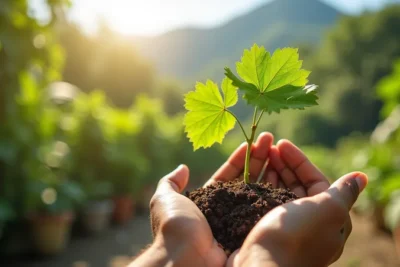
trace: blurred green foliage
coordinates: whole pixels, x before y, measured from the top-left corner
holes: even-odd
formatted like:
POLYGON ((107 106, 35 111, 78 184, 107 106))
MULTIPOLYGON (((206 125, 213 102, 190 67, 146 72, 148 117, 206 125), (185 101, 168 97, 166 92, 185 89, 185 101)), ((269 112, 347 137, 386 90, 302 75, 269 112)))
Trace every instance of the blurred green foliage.
MULTIPOLYGON (((76 26, 57 20, 61 6, 68 5, 68 1, 50 0, 46 2, 51 11, 50 22, 42 24, 32 15, 26 0, 2 0, 0 7, 0 224, 12 220, 20 220, 28 214, 36 212, 57 213, 70 209, 76 209, 87 199, 105 199, 120 194, 131 194, 136 198, 141 198, 142 189, 155 186, 160 178, 181 163, 186 163, 191 171, 191 187, 200 186, 243 139, 232 132, 223 147, 218 145, 208 150, 199 150, 195 154, 183 131, 182 120, 182 86, 174 81, 160 81, 149 62, 132 49, 130 40, 116 35, 104 26, 93 36, 84 35, 76 26), (62 79, 79 87, 68 97, 51 88, 64 87, 53 83, 62 79)), ((320 107, 299 113, 286 111, 279 116, 271 116, 260 125, 261 130, 271 131, 278 138, 289 138, 302 147, 310 158, 332 181, 349 171, 360 170, 370 175, 370 185, 360 200, 369 207, 388 204, 390 215, 400 205, 395 193, 399 188, 399 154, 400 132, 396 123, 400 92, 400 63, 395 63, 392 75, 393 60, 400 57, 400 5, 395 5, 375 13, 366 13, 356 17, 345 17, 334 27, 320 47, 301 45, 306 68, 313 70, 311 81, 321 85, 320 107), (375 132, 370 135, 381 119, 385 119, 375 132), (386 137, 375 142, 374 136, 386 137)), ((241 114, 247 114, 247 106, 239 106, 241 114)), ((390 221, 397 221, 400 216, 395 216, 390 221)))
MULTIPOLYGON (((354 132, 359 132, 367 134, 372 131, 381 119, 380 112, 384 100, 386 104, 391 95, 382 101, 378 96, 375 89, 378 82, 392 71, 393 60, 400 57, 400 35, 398 31, 400 27, 400 4, 389 6, 380 11, 374 12, 367 12, 358 16, 347 16, 341 17, 334 27, 326 33, 321 45, 301 43, 300 57, 304 60, 305 68, 311 70, 310 82, 320 85, 319 91, 319 106, 301 113, 291 112, 284 112, 278 116, 272 116, 261 125, 261 129, 273 131, 278 138, 287 138, 301 145, 312 145, 319 144, 324 146, 335 147, 338 140, 354 132)), ((396 88, 392 88, 392 93, 397 92, 396 88)))
POLYGON ((334 149, 320 148, 313 147, 305 148, 305 152, 315 164, 323 170, 333 181, 346 173, 354 171, 361 171, 367 174, 369 178, 369 183, 366 189, 360 196, 356 206, 359 211, 376 216, 384 216, 385 223, 392 229, 400 224, 400 203, 399 199, 400 187, 400 111, 399 107, 400 99, 396 97, 400 88, 400 77, 398 74, 398 66, 396 62, 393 69, 393 72, 385 77, 378 83, 377 90, 384 104, 382 115, 384 119, 374 130, 371 135, 365 134, 355 133, 339 141, 334 149))
POLYGON ((393 65, 393 73, 384 78, 378 83, 377 87, 377 91, 378 95, 384 103, 383 109, 382 109, 381 113, 383 117, 387 117, 393 111, 400 101, 400 60, 396 60, 393 65))
POLYGON ((60 27, 60 43, 65 50, 67 56, 65 67, 63 74, 64 80, 77 86, 86 92, 90 92, 95 88, 101 88, 112 101, 117 106, 126 108, 130 106, 135 96, 141 93, 152 93, 156 82, 155 73, 149 62, 139 55, 135 50, 128 38, 124 38, 118 35, 109 29, 105 23, 101 23, 100 27, 95 35, 91 36, 86 35, 75 25, 67 23, 63 23, 60 27))
MULTIPOLYGON (((51 27, 55 22, 55 17, 51 18, 50 22, 46 25, 39 24, 32 16, 28 16, 29 8, 27 1, 3 1, 0 10, 0 41, 1 45, 0 56, 1 65, 0 72, 0 162, 1 196, 9 200, 19 217, 28 211, 25 204, 29 202, 30 189, 28 185, 32 180, 39 179, 48 180, 48 171, 41 158, 41 149, 50 145, 58 134, 58 118, 60 111, 53 105, 43 89, 47 84, 61 78, 60 70, 63 64, 64 55, 60 46, 56 44, 51 27)), ((65 1, 50 1, 49 8, 55 13, 54 9, 58 8, 65 1)))
POLYGON ((77 29, 58 20, 56 14, 65 7, 66 1, 47 1, 52 15, 48 24, 40 23, 32 14, 26 0, 3 1, 0 10, 0 124, 0 205, 0 224, 15 219, 20 220, 34 213, 60 213, 70 210, 77 210, 85 200, 100 200, 127 193, 141 199, 142 188, 155 186, 159 179, 179 163, 187 163, 191 169, 194 184, 200 180, 221 162, 224 155, 218 148, 194 155, 191 145, 183 133, 182 118, 182 93, 175 81, 156 81, 151 67, 123 42, 117 38, 109 38, 109 33, 105 27, 94 40, 76 32, 76 36, 87 40, 87 45, 77 45, 74 41, 69 48, 64 38, 67 30, 71 35, 77 29), (86 90, 81 90, 67 83, 61 82, 64 59, 67 59, 66 79, 79 85, 86 90), (96 47, 97 48, 83 51, 78 49, 96 47), (58 40, 63 41, 64 49, 59 45, 58 40), (213 162, 209 165, 203 163, 209 160, 213 162), (89 66, 84 65, 90 62, 96 63, 89 66), (160 94, 156 99, 156 89, 160 94), (93 45, 102 42, 101 46, 93 45), (69 51, 76 48, 80 51, 69 51), (168 100, 161 100, 160 96, 168 100))

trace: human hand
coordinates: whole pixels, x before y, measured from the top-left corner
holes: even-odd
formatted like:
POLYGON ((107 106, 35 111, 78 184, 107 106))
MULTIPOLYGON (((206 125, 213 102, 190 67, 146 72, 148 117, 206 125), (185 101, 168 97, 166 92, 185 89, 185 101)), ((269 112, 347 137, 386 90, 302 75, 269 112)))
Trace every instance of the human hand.
MULTIPOLYGON (((163 266, 173 262, 175 266, 224 266, 227 258, 225 252, 218 245, 213 236, 207 220, 194 203, 180 193, 186 187, 189 177, 189 171, 187 167, 183 165, 160 180, 157 190, 151 201, 150 207, 151 211, 152 232, 155 237, 153 245, 140 257, 134 262, 134 266, 163 266)), ((207 183, 214 182, 221 179, 232 180, 238 177, 243 171, 244 161, 246 146, 242 145, 237 149, 207 183)), ((268 156, 269 149, 272 145, 272 134, 262 134, 252 148, 252 154, 251 165, 253 174, 260 172, 268 156)))
POLYGON ((329 188, 329 183, 322 173, 316 168, 298 148, 288 141, 282 141, 270 149, 270 164, 269 169, 264 175, 264 179, 273 182, 276 187, 283 184, 296 193, 300 199, 276 208, 262 218, 249 234, 240 250, 230 256, 227 266, 327 266, 337 260, 342 253, 344 245, 351 231, 351 221, 349 215, 349 211, 360 193, 365 187, 367 183, 367 177, 361 173, 349 173, 338 180, 329 188))
POLYGON ((176 266, 224 266, 226 259, 226 255, 214 239, 210 228, 204 216, 194 203, 184 196, 180 194, 187 185, 189 177, 189 170, 186 165, 181 165, 175 170, 161 179, 159 183, 156 191, 150 202, 151 223, 154 241, 151 247, 135 261, 133 266, 166 266, 173 263, 176 266))

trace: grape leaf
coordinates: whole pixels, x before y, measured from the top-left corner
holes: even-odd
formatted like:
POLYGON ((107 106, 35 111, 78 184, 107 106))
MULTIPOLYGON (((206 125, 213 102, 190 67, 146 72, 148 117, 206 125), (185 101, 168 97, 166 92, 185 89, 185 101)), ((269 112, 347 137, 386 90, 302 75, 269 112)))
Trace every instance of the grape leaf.
POLYGON ((273 112, 280 113, 280 110, 285 109, 298 109, 303 110, 304 108, 313 106, 318 104, 317 101, 318 98, 316 94, 317 85, 311 85, 304 87, 299 87, 288 85, 272 91, 261 93, 261 95, 259 91, 251 91, 247 94, 243 95, 249 104, 255 105, 269 113, 273 112))
POLYGON ((242 57, 242 61, 236 64, 236 68, 239 75, 242 79, 248 83, 252 83, 258 88, 263 88, 265 81, 266 76, 265 74, 267 66, 267 62, 269 61, 270 57, 270 53, 266 51, 263 46, 259 47, 255 44, 250 50, 245 49, 242 57))
POLYGON ((238 100, 237 87, 233 86, 231 80, 225 78, 222 82, 222 86, 223 98, 217 84, 210 80, 207 81, 206 84, 201 83, 197 83, 195 90, 185 95, 185 107, 188 111, 184 118, 185 131, 188 137, 193 144, 195 150, 201 147, 207 148, 211 146, 215 143, 221 143, 226 133, 234 127, 236 121, 232 114, 227 112, 227 108, 235 105, 238 100))
POLYGON ((299 59, 298 50, 291 48, 277 49, 271 58, 268 53, 263 47, 259 48, 256 44, 251 50, 245 50, 243 57, 241 62, 237 63, 237 71, 239 75, 244 81, 238 78, 229 68, 225 68, 225 75, 231 80, 233 85, 237 87, 244 92, 244 99, 250 104, 264 110, 269 113, 274 112, 278 113, 283 109, 302 109, 312 106, 317 105, 317 97, 316 92, 317 86, 313 85, 305 87, 310 72, 305 70, 301 69, 302 63, 299 59), (246 68, 253 71, 244 72, 243 68, 246 68))
POLYGON ((302 61, 299 58, 298 49, 290 48, 285 48, 283 49, 277 49, 274 53, 272 57, 267 63, 267 69, 265 75, 265 88, 261 88, 261 91, 271 91, 278 88, 282 87, 286 85, 299 86, 305 86, 308 81, 308 76, 310 75, 310 71, 305 70, 301 69, 302 65, 302 61))

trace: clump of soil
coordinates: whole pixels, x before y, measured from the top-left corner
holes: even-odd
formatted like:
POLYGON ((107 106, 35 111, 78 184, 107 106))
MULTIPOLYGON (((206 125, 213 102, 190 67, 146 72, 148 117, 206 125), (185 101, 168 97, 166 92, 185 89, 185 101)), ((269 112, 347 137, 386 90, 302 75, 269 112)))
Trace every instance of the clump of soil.
POLYGON ((219 182, 204 188, 200 188, 190 192, 186 192, 187 197, 193 201, 199 208, 205 216, 211 228, 213 235, 228 255, 237 249, 241 247, 245 239, 251 230, 260 219, 267 213, 274 208, 285 203, 292 201, 298 198, 293 192, 285 189, 275 189, 269 184, 256 183, 252 184, 246 184, 242 181, 231 181, 229 182, 219 182))

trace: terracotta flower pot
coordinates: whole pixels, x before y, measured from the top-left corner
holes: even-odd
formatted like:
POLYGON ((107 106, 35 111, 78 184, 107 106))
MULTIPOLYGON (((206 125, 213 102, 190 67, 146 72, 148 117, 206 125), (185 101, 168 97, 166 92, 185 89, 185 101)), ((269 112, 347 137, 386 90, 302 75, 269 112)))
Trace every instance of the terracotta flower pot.
POLYGON ((96 234, 101 232, 106 229, 107 229, 110 223, 114 205, 112 201, 108 200, 101 201, 91 201, 87 203, 82 211, 82 215, 81 220, 83 226, 87 232, 96 234))
POLYGON ((113 198, 114 204, 113 220, 118 224, 124 224, 128 222, 133 216, 134 212, 134 202, 132 196, 124 195, 126 196, 117 196, 113 198))
POLYGON ((57 254, 63 251, 66 247, 69 241, 71 226, 75 215, 71 212, 66 212, 60 215, 36 215, 31 217, 30 220, 32 228, 32 238, 34 249, 39 253, 45 255, 50 255, 57 254))

